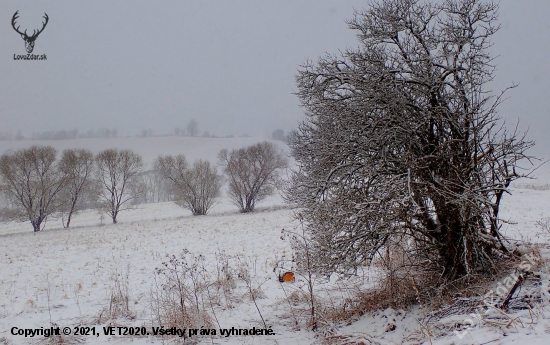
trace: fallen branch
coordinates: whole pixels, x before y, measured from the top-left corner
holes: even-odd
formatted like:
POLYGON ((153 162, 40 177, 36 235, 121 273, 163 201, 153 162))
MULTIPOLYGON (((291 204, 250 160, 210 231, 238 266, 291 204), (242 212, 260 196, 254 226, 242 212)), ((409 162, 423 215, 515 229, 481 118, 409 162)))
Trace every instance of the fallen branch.
POLYGON ((518 278, 508 294, 499 308, 505 311, 512 297, 517 289, 525 279, 522 273, 518 277, 518 278))

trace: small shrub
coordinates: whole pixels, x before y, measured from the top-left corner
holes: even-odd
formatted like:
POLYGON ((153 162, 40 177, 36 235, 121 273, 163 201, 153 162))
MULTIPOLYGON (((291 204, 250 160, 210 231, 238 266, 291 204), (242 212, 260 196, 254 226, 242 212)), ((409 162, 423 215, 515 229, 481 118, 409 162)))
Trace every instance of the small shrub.
POLYGON ((538 221, 537 220, 536 225, 540 227, 544 232, 549 233, 550 233, 550 218, 545 218, 538 221))
POLYGON ((130 302, 129 266, 124 270, 117 268, 110 278, 109 293, 109 305, 103 308, 100 312, 96 320, 99 324, 104 323, 110 320, 114 320, 121 317, 131 319, 135 319, 135 313, 131 310, 129 300, 130 302))
POLYGON ((166 328, 174 327, 183 328, 213 328, 213 319, 207 310, 209 306, 204 301, 210 301, 208 288, 210 284, 207 279, 206 271, 202 261, 202 256, 195 257, 185 250, 180 257, 167 255, 168 260, 162 263, 162 267, 156 269, 157 276, 156 283, 152 290, 151 306, 155 316, 153 322, 166 328))
POLYGON ((216 253, 216 258, 217 278, 214 284, 218 292, 221 290, 223 294, 226 308, 233 308, 233 305, 231 301, 231 291, 236 288, 236 283, 235 276, 236 272, 231 268, 229 263, 230 257, 224 253, 216 253))

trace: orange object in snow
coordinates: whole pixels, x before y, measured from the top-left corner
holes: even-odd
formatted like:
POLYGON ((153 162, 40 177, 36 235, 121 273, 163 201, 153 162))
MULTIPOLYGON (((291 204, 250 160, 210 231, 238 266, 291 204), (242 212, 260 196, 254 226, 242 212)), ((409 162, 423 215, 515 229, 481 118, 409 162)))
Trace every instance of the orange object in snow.
POLYGON ((295 280, 294 273, 292 272, 286 272, 282 276, 281 275, 279 280, 282 282, 288 282, 293 281, 295 280))

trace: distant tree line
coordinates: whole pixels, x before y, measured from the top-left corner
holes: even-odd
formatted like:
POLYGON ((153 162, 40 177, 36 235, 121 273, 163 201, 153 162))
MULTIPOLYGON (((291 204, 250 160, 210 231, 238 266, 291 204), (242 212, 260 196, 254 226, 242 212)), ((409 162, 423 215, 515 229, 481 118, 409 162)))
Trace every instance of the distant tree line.
POLYGON ((110 128, 100 128, 96 130, 91 129, 85 132, 80 133, 79 137, 82 138, 114 138, 118 136, 118 129, 116 128, 108 129, 110 128))
MULTIPOLYGON (((0 141, 7 141, 31 139, 32 140, 66 140, 80 138, 117 138, 119 133, 117 128, 107 128, 91 129, 81 132, 76 128, 69 130, 65 130, 37 131, 33 132, 29 138, 25 137, 20 129, 15 134, 11 131, 0 132, 0 141)), ((185 128, 176 127, 170 135, 190 137, 216 138, 220 136, 216 136, 207 131, 200 133, 198 123, 195 119, 191 119, 185 128)), ((277 129, 271 133, 271 139, 286 142, 288 137, 282 129, 277 129)), ((140 131, 137 136, 145 138, 154 136, 153 129, 147 128, 140 131)), ((243 134, 239 137, 250 137, 246 134, 243 134)), ((234 135, 221 136, 221 137, 234 137, 234 135)))
POLYGON ((25 138, 22 134, 21 130, 18 130, 15 135, 14 135, 12 131, 0 132, 0 141, 5 141, 20 140, 24 140, 25 138))
MULTIPOLYGON (((1 201, 0 216, 3 220, 30 221, 34 231, 41 231, 49 217, 61 218, 64 227, 69 227, 73 216, 79 211, 85 209, 96 209, 109 216, 113 223, 117 223, 119 213, 140 203, 173 201, 180 206, 190 210, 193 215, 206 215, 219 198, 224 177, 217 172, 216 166, 206 160, 198 160, 190 165, 183 155, 170 156, 158 156, 152 169, 145 172, 142 156, 130 150, 107 149, 95 155, 88 149, 71 149, 63 151, 59 160, 57 151, 52 146, 33 146, 4 154, 0 158, 0 189, 1 201)), ((217 157, 228 182, 228 193, 233 203, 239 207, 240 212, 253 212, 257 202, 274 192, 280 183, 279 172, 287 166, 287 160, 275 144, 264 142, 233 151, 222 150, 217 157)))
POLYGON ((178 127, 174 129, 174 134, 177 136, 181 136, 198 137, 199 135, 199 130, 198 123, 195 119, 191 119, 188 123, 186 128, 180 128, 178 127))
MULTIPOLYGON (((38 132, 32 132, 30 139, 35 140, 64 140, 80 138, 113 138, 118 136, 118 129, 114 128, 111 129, 107 128, 102 128, 95 130, 91 129, 85 132, 81 132, 76 128, 69 130, 57 130, 38 132)), ((12 131, 0 132, 0 141, 24 140, 29 138, 26 138, 19 129, 14 136, 12 131)))
POLYGON ((75 127, 75 129, 67 131, 65 130, 52 131, 38 132, 33 132, 32 135, 32 139, 35 140, 61 140, 74 139, 78 137, 78 131, 75 127))

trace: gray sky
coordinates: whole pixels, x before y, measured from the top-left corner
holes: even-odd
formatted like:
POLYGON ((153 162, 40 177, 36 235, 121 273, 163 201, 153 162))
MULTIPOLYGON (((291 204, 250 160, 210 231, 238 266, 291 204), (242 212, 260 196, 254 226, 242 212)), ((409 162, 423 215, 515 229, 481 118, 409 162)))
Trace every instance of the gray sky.
MULTIPOLYGON (((0 9, 0 131, 21 129, 26 132, 78 128, 82 131, 101 127, 118 128, 120 134, 137 134, 142 129, 152 128, 155 133, 167 133, 177 127, 185 127, 190 118, 198 119, 200 130, 219 135, 247 133, 256 136, 268 136, 275 128, 294 129, 303 114, 293 93, 295 89, 294 77, 298 65, 308 58, 314 59, 326 52, 335 53, 340 49, 358 46, 355 35, 344 22, 352 16, 354 8, 363 8, 367 2, 358 0, 198 1, 1 1, 0 9), (30 31, 41 26, 43 11, 48 13, 50 21, 36 42, 34 54, 47 54, 47 61, 13 61, 13 55, 25 53, 23 39, 11 28, 11 18, 17 9, 20 15, 18 23, 30 31)), ((530 138, 537 139, 537 153, 548 156, 550 125, 549 113, 550 105, 550 0, 501 0, 501 30, 494 39, 493 53, 499 55, 497 76, 491 87, 499 91, 514 82, 521 85, 509 94, 511 98, 499 109, 511 127, 520 119, 522 128, 530 127, 530 138)))

